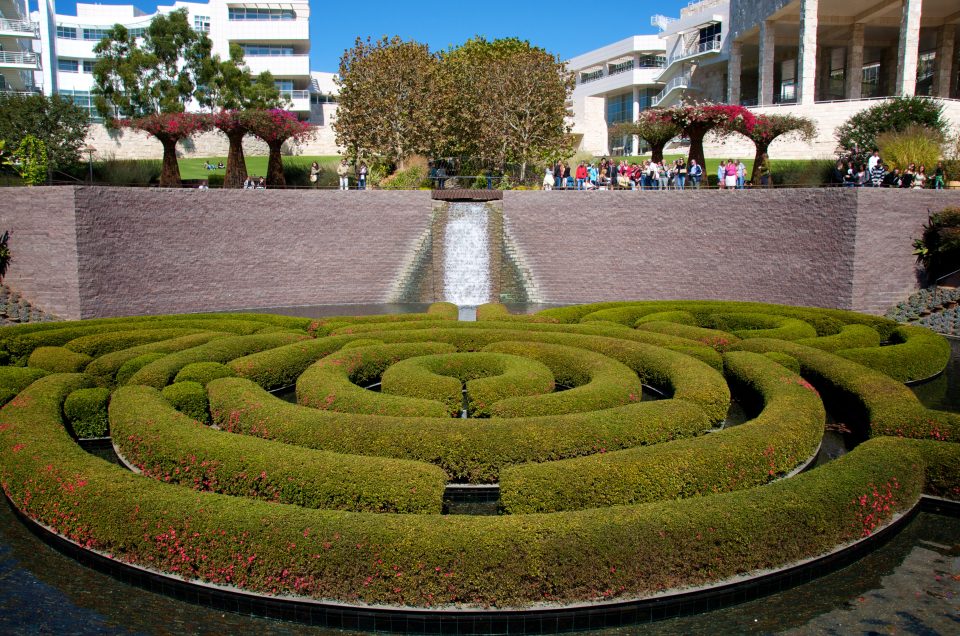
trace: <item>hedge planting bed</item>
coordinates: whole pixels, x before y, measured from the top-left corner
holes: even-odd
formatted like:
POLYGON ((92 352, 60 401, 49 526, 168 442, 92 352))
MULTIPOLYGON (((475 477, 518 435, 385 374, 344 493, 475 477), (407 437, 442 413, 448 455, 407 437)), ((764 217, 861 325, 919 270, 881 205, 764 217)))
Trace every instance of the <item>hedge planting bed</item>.
POLYGON ((312 320, 255 314, 144 317, 0 328, 0 350, 13 366, 0 368, 0 387, 10 400, 0 411, 0 482, 8 498, 25 516, 88 550, 169 576, 270 596, 306 598, 361 605, 444 608, 529 608, 632 599, 724 581, 818 557, 873 534, 916 505, 923 493, 960 500, 960 414, 926 410, 902 382, 932 375, 946 364, 942 339, 924 330, 850 312, 734 302, 659 301, 599 304, 552 309, 521 318, 494 304, 478 308, 479 323, 456 323, 456 308, 443 303, 422 314, 312 320), (866 441, 839 459, 798 474, 816 452, 824 429, 824 404, 849 416, 866 441), (501 485, 500 515, 442 515, 442 493, 447 482, 501 485), (81 431, 107 432, 134 472, 87 454, 74 440, 81 431), (746 424, 724 425, 732 394, 758 405, 746 424), (296 405, 267 391, 297 384, 296 405), (661 390, 664 399, 643 399, 642 384, 661 390))

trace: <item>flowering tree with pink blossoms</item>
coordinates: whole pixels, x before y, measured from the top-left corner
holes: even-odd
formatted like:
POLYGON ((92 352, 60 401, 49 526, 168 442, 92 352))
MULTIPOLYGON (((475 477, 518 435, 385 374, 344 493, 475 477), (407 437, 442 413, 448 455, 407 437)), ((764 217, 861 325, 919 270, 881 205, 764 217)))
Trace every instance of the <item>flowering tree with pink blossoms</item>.
POLYGON ((210 129, 211 123, 208 115, 178 112, 176 113, 156 113, 133 119, 116 120, 114 124, 119 127, 123 127, 146 132, 159 140, 163 147, 163 159, 160 180, 160 187, 178 187, 182 185, 176 152, 176 147, 178 142, 193 135, 210 129))
POLYGON ((301 143, 313 135, 313 127, 306 122, 299 121, 294 113, 280 109, 244 111, 240 116, 250 132, 264 141, 269 149, 269 155, 266 182, 268 186, 281 186, 285 185, 281 152, 282 144, 289 140, 293 143, 301 143))

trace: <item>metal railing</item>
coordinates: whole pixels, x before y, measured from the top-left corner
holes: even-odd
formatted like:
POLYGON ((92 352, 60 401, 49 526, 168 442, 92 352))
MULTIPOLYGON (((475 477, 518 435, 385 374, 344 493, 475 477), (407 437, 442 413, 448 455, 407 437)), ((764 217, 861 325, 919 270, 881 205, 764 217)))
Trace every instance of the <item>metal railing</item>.
POLYGON ((664 86, 663 90, 652 100, 653 105, 656 106, 667 97, 669 93, 677 89, 683 89, 688 87, 691 79, 691 75, 689 72, 680 75, 674 78, 664 86))
POLYGON ((706 41, 696 43, 690 46, 685 47, 679 52, 668 57, 668 66, 680 61, 709 53, 720 52, 722 44, 721 39, 719 35, 706 41))
POLYGON ((22 20, 13 20, 2 18, 0 18, 0 31, 9 31, 21 33, 28 33, 35 37, 39 37, 39 24, 34 22, 22 20))
POLYGON ((7 87, 3 88, 0 88, 0 94, 5 95, 32 96, 41 94, 40 89, 34 90, 19 90, 7 87))
POLYGON ((310 99, 310 90, 281 90, 280 95, 285 98, 292 100, 303 99, 310 99))
POLYGON ((0 51, 0 64, 14 64, 37 65, 39 59, 37 53, 27 52, 18 52, 0 51))

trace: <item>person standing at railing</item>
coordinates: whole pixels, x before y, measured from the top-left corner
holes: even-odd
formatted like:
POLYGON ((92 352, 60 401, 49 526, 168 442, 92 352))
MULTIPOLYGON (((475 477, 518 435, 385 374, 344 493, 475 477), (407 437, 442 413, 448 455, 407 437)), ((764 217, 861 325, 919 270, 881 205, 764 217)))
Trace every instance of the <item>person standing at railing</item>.
POLYGON ((576 190, 583 190, 587 177, 587 170, 584 162, 580 162, 577 168, 575 173, 576 185, 576 190))
POLYGON ((725 163, 721 160, 719 163, 717 173, 717 184, 719 189, 724 189, 725 187, 726 168, 725 163))
POLYGON ((940 190, 944 189, 946 179, 945 170, 943 163, 943 161, 939 161, 934 173, 933 180, 933 186, 935 190, 940 190))
POLYGON ((879 149, 874 149, 869 159, 868 158, 867 169, 870 174, 875 167, 880 161, 879 149))
POLYGON ((367 176, 368 172, 368 168, 365 162, 362 160, 357 170, 357 190, 365 190, 367 176))
POLYGON ((339 190, 349 190, 349 176, 350 168, 347 159, 343 158, 337 168, 337 172, 339 179, 339 190))
POLYGON ((599 173, 597 168, 594 164, 590 164, 588 171, 588 178, 594 187, 595 188, 599 186, 599 173))
POLYGON ((553 169, 554 183, 554 188, 559 190, 562 186, 563 172, 563 162, 558 160, 554 165, 553 169))
POLYGON ((771 173, 769 158, 767 153, 762 153, 760 161, 759 176, 761 187, 767 187, 770 185, 771 173))
POLYGON ((675 160, 676 182, 677 190, 685 190, 685 184, 688 174, 687 166, 684 160, 682 158, 675 160))
POLYGON ((550 166, 547 166, 545 172, 542 182, 542 189, 545 191, 549 191, 553 190, 555 181, 553 170, 550 166))
POLYGON ((878 188, 882 186, 887 175, 887 173, 883 161, 878 158, 874 166, 874 167, 869 170, 869 175, 870 185, 873 187, 878 188))
POLYGON ((741 190, 744 189, 745 181, 746 167, 742 160, 738 159, 736 163, 736 187, 741 190))
POLYGON ((688 172, 693 188, 698 189, 700 188, 703 174, 703 168, 697 163, 696 159, 691 159, 688 172))
POLYGON ((318 187, 320 168, 318 162, 314 161, 311 165, 310 170, 310 181, 313 187, 318 187))
POLYGON ((725 175, 725 188, 732 190, 737 188, 737 167, 735 163, 732 159, 728 159, 724 169, 725 175))

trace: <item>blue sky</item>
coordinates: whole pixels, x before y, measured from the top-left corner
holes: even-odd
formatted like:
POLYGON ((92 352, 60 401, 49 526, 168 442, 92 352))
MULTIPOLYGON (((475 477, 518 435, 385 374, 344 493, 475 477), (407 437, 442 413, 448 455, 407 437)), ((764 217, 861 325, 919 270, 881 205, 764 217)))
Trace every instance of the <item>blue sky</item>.
MULTIPOLYGON (((311 69, 319 71, 336 71, 342 52, 352 45, 356 37, 395 35, 428 43, 432 50, 441 50, 479 34, 489 38, 517 36, 558 54, 565 59, 632 35, 655 33, 656 29, 650 25, 650 17, 654 12, 676 17, 689 0, 659 0, 655 2, 614 3, 606 2, 544 2, 489 0, 473 3, 456 0, 441 2, 409 3, 398 1, 362 0, 358 2, 334 0, 314 0, 311 4, 311 69)), ((75 1, 60 0, 56 4, 58 14, 75 14, 75 1)), ((153 12, 158 4, 174 4, 170 2, 134 0, 133 4, 148 12, 153 12)), ((131 4, 130 0, 101 0, 100 4, 131 4)), ((31 0, 31 7, 35 9, 36 1, 31 0)))

